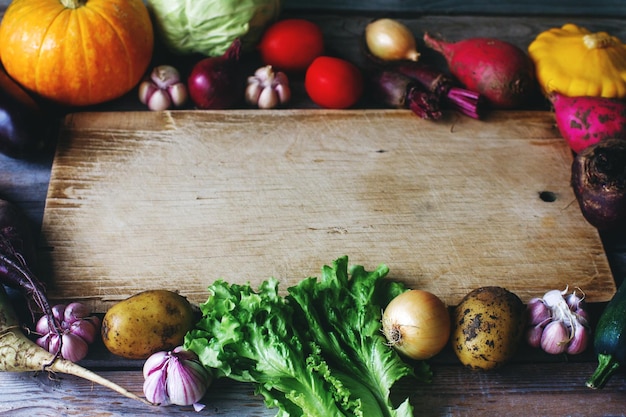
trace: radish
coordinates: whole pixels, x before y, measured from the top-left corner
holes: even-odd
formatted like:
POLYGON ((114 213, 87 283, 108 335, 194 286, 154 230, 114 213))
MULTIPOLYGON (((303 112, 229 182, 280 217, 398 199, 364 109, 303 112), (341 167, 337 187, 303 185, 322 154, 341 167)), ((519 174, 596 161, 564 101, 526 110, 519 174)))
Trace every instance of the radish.
POLYGON ((535 96, 538 91, 533 62, 525 52, 513 44, 493 38, 471 38, 454 43, 435 38, 425 32, 424 41, 427 46, 442 54, 447 62, 450 71, 467 89, 477 92, 485 97, 492 107, 504 109, 517 108, 525 105, 535 96))
POLYGON ((608 98, 587 96, 569 97, 558 93, 554 93, 549 97, 554 107, 556 124, 560 133, 574 152, 578 153, 605 138, 626 138, 626 102, 608 98))

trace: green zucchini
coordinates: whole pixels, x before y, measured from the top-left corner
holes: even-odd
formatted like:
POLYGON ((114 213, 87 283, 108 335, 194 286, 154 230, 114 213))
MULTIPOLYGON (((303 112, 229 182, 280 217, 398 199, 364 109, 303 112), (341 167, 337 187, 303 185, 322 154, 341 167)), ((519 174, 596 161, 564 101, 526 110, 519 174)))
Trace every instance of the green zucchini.
POLYGON ((598 359, 598 366, 590 378, 586 381, 586 386, 595 389, 601 389, 608 381, 621 365, 626 365, 626 283, 623 283, 606 306, 599 319, 594 336, 594 346, 598 359))

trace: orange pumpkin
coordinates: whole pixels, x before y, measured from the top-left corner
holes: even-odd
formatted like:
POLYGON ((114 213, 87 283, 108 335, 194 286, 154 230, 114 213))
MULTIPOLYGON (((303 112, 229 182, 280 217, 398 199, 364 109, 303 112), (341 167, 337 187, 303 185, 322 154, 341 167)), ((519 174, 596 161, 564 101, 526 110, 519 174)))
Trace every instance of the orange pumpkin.
POLYGON ((82 106, 100 103, 120 97, 135 87, 144 74, 151 60, 154 46, 154 37, 152 23, 147 9, 142 0, 14 0, 7 9, 0 25, 0 59, 6 70, 21 85, 44 98, 65 106, 82 106))

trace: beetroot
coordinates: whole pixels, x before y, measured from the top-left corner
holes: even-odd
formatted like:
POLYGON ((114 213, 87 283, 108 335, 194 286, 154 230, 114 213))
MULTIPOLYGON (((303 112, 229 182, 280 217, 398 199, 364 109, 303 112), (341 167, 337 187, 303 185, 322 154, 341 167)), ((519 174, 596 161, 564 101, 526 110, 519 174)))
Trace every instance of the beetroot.
POLYGON ((584 217, 591 224, 599 230, 620 229, 626 225, 626 141, 622 138, 606 138, 597 143, 586 148, 576 156, 572 165, 572 175, 571 180, 574 192, 584 217))
POLYGON ((626 102, 608 98, 584 96, 578 97, 570 97, 557 93, 553 93, 550 98, 554 108, 556 124, 560 133, 574 152, 578 153, 589 146, 594 144, 605 138, 617 137, 626 138, 626 102))
POLYGON ((428 33, 424 33, 424 40, 427 46, 442 54, 446 60, 450 71, 467 89, 481 93, 494 108, 508 109, 516 108, 526 105, 531 99, 535 97, 538 90, 533 62, 523 50, 513 44, 493 38, 472 38, 453 43, 431 37, 428 33))
POLYGON ((437 120, 441 118, 440 103, 441 96, 431 91, 428 91, 422 84, 410 77, 399 72, 387 70, 381 70, 370 75, 370 79, 372 86, 372 93, 375 98, 381 102, 391 107, 402 108, 409 108, 418 116, 423 119, 432 120, 437 120))

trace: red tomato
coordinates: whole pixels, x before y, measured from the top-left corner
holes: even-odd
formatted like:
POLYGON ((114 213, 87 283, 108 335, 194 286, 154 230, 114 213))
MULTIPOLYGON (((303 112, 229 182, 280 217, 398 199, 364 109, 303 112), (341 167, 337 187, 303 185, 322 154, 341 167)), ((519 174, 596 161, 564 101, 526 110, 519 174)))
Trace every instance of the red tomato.
POLYGON ((356 103, 360 98, 363 92, 363 77, 361 72, 356 66, 349 62, 338 58, 326 56, 322 56, 315 59, 307 70, 305 77, 305 89, 310 98, 318 105, 326 108, 341 109, 350 107, 356 103))
POLYGON ((262 59, 265 64, 287 72, 304 72, 313 60, 324 52, 324 48, 323 37, 321 29, 314 23, 304 19, 286 19, 277 22, 270 26, 264 33, 259 43, 258 48, 262 59))

